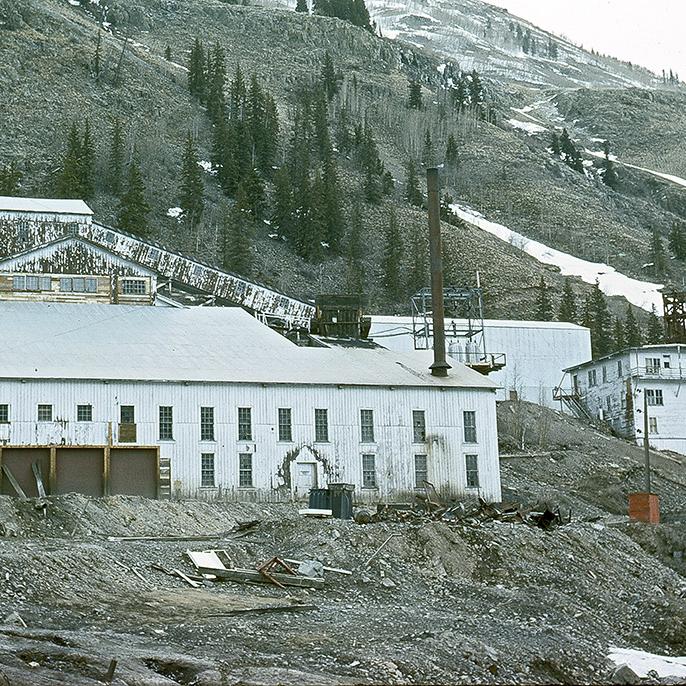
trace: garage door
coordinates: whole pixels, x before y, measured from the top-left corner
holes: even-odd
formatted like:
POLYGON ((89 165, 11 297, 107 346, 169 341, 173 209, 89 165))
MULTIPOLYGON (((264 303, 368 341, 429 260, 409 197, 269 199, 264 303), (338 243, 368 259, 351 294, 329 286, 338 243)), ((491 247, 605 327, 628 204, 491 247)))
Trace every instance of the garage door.
POLYGON ((81 448, 58 448, 57 453, 57 475, 56 494, 75 492, 97 497, 103 495, 103 483, 104 453, 103 449, 81 448))
MULTIPOLYGON (((28 497, 38 497, 36 482, 31 466, 33 462, 38 462, 40 466, 43 482, 47 491, 49 472, 49 449, 15 448, 4 448, 2 452, 2 461, 10 470, 28 497)), ((2 494, 16 496, 17 494, 12 487, 7 478, 3 474, 2 485, 2 494)))
POLYGON ((114 448, 110 451, 110 494, 137 495, 156 499, 158 491, 158 474, 157 453, 156 449, 114 448))

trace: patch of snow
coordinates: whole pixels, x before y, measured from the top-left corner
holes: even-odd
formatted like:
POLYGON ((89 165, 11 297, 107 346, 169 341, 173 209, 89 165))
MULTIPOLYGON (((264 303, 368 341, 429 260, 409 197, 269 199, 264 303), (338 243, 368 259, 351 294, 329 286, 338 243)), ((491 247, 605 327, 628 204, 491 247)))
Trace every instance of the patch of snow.
POLYGON ((204 160, 199 160, 198 164, 205 172, 211 175, 216 175, 217 171, 213 168, 211 162, 204 160))
POLYGON ((172 61, 169 61, 169 65, 170 64, 174 66, 187 72, 190 70, 186 67, 180 64, 176 63, 172 61))
POLYGON ((269 233, 268 236, 271 239, 277 239, 279 238, 279 234, 277 233, 269 233))
POLYGON ((604 138, 600 138, 594 137, 590 139, 592 140, 590 141, 600 143, 605 143, 606 141, 606 139, 604 138))
POLYGON ((648 677, 648 671, 656 671, 660 678, 673 677, 686 678, 686 657, 676 657, 662 656, 639 650, 610 647, 608 658, 618 666, 624 664, 634 671, 639 677, 644 678, 648 677))
POLYGON ((555 249, 512 230, 501 224, 489 221, 481 214, 471 209, 453 203, 450 208, 458 217, 475 226, 518 248, 542 263, 553 265, 559 268, 562 275, 579 277, 587 283, 593 284, 598 280, 600 289, 608 296, 618 295, 623 296, 631 303, 648 311, 654 306, 659 314, 663 313, 662 297, 659 291, 664 285, 634 279, 617 271, 614 267, 601 263, 590 262, 555 249))
POLYGON ((509 119, 508 123, 515 128, 525 131, 529 135, 533 135, 544 132, 548 129, 540 125, 536 124, 532 122, 525 122, 515 119, 509 119))
POLYGON ((263 223, 269 226, 271 225, 271 221, 267 219, 263 219, 263 223))
POLYGON ((81 3, 80 4, 79 0, 68 0, 68 2, 70 5, 78 7, 81 3))
POLYGON ((173 207, 168 209, 166 215, 172 218, 178 218, 182 215, 183 211, 182 208, 178 207, 173 207))
POLYGON ((444 63, 437 66, 437 70, 443 77, 447 64, 444 63))

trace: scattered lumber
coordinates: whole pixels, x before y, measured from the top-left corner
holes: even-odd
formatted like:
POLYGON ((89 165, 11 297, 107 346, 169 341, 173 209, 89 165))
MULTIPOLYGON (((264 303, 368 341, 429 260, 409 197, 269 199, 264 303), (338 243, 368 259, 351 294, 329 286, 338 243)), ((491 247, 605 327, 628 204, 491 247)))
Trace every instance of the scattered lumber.
POLYGON ((299 509, 298 512, 300 515, 318 517, 331 517, 333 512, 331 509, 303 508, 305 509, 299 509))
POLYGON ((177 569, 173 569, 172 572, 177 576, 183 580, 189 585, 194 588, 200 588, 203 584, 190 578, 186 574, 181 571, 177 569))
MULTIPOLYGON (((258 570, 237 568, 229 569, 219 569, 208 567, 198 567, 197 570, 200 574, 214 575, 220 581, 252 582, 257 583, 272 583, 272 581, 266 577, 258 570)), ((324 579, 272 572, 270 575, 275 581, 284 586, 292 586, 304 588, 320 588, 324 587, 324 579)))
MULTIPOLYGON (((352 571, 340 568, 336 568, 327 566, 323 566, 323 570, 325 571, 347 575, 352 575, 353 573, 352 571)), ((304 561, 288 558, 284 558, 285 562, 295 565, 300 565, 304 561)))

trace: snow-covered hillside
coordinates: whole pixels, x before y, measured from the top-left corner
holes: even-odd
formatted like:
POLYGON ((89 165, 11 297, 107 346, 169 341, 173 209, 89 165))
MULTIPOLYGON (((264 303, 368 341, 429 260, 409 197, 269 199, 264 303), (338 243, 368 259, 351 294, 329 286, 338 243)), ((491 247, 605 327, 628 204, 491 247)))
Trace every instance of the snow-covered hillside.
POLYGON ((594 55, 558 37, 552 39, 558 56, 552 59, 547 46, 551 38, 549 34, 504 10, 477 0, 366 0, 369 12, 384 36, 399 39, 416 46, 429 48, 456 63, 464 70, 476 69, 489 77, 541 87, 575 88, 593 86, 609 87, 648 86, 654 84, 654 79, 647 71, 594 55), (527 41, 528 51, 524 53, 522 37, 528 33, 530 37, 527 41))

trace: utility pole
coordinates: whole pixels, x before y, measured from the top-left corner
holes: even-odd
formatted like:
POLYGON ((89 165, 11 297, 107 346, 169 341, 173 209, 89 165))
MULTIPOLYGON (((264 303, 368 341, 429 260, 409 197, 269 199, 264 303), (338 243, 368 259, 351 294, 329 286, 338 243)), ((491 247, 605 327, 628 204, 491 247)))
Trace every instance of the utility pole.
POLYGON ((645 468, 645 492, 651 494, 650 456, 649 433, 648 401, 645 387, 643 390, 644 398, 643 396, 644 426, 644 446, 645 468))

